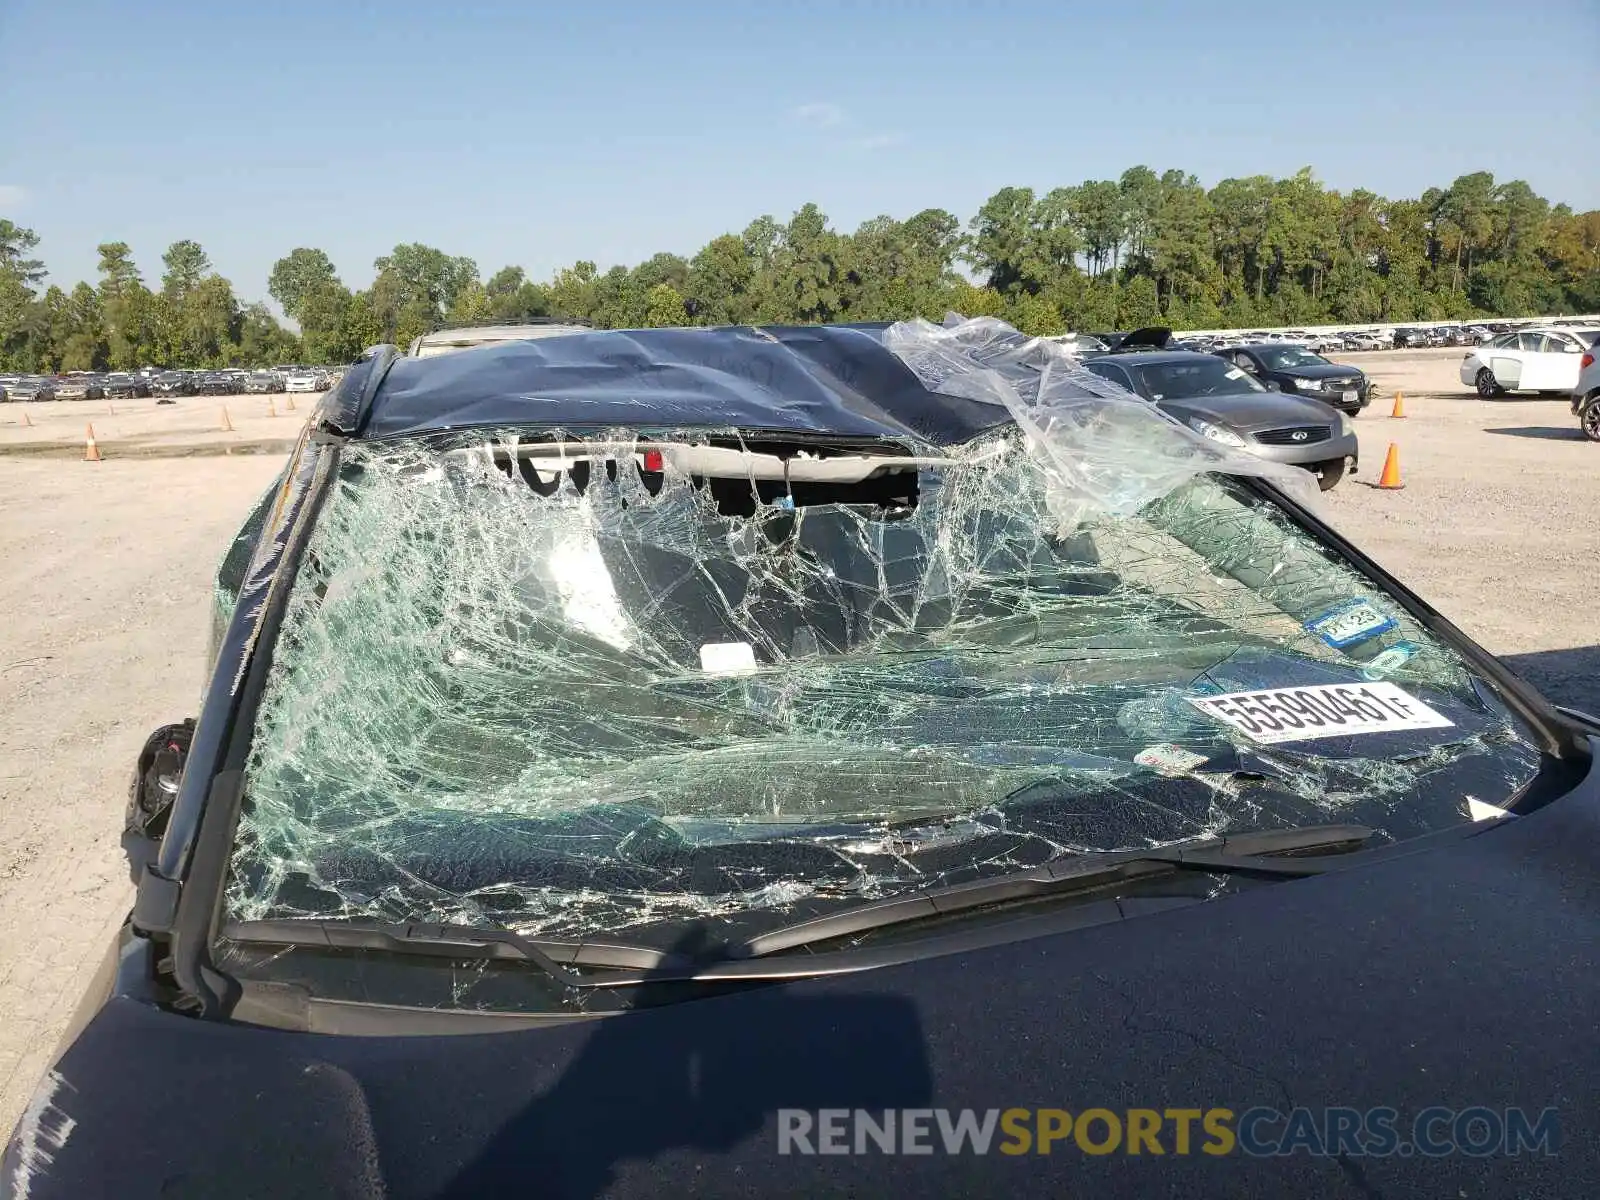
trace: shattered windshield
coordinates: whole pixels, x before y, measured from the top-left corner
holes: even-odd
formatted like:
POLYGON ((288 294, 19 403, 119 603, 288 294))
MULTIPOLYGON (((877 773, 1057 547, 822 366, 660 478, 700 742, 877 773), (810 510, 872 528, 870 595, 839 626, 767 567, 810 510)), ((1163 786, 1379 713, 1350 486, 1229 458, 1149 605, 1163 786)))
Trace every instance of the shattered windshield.
POLYGON ((1258 493, 1237 481, 1201 473, 1127 515, 1092 512, 1064 522, 1026 437, 1013 427, 921 464, 829 490, 663 470, 627 431, 567 442, 554 469, 535 468, 512 431, 348 446, 295 582, 256 723, 226 903, 230 919, 355 917, 509 927, 527 935, 594 937, 705 921, 749 932, 807 910, 924 890, 1080 852, 1155 846, 1201 835, 1328 821, 1361 821, 1396 839, 1461 820, 1466 797, 1501 805, 1537 770, 1538 756, 1458 657, 1258 493))

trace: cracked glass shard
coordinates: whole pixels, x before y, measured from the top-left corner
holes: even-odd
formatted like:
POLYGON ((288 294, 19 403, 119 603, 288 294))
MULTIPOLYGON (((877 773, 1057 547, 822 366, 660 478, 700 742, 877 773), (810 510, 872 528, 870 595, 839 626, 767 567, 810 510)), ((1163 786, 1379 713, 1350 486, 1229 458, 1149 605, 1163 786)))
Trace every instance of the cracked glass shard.
MULTIPOLYGON (((1398 838, 1466 819, 1465 796, 1501 805, 1538 770, 1538 755, 1455 654, 1280 510, 1236 480, 1192 471, 1126 508, 1060 497, 1063 477, 1032 435, 1013 429, 953 450, 885 445, 884 454, 916 453, 915 488, 784 493, 752 480, 641 469, 640 435, 498 432, 351 446, 310 536, 257 716, 227 897, 231 918, 355 917, 495 925, 548 936, 592 936, 684 921, 777 922, 804 906, 860 902, 1019 868, 1063 854, 1154 846, 1207 834, 1331 820, 1366 822, 1398 838), (1370 662, 1394 647, 1382 676, 1449 719, 1450 725, 1262 745, 1193 705, 1193 696, 1363 683, 1370 662), (1356 640, 1331 644, 1329 611, 1356 640)), ((739 446, 735 432, 697 430, 670 444, 739 446)))

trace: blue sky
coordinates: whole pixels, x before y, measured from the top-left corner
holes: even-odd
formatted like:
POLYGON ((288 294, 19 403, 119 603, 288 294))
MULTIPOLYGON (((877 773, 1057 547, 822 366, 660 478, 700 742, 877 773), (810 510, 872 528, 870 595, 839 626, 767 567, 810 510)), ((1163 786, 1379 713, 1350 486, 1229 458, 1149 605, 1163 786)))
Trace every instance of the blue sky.
POLYGON ((780 5, 729 3, 272 0, 0 0, 0 42, 10 69, 0 77, 0 214, 35 229, 56 283, 93 275, 97 242, 127 240, 151 282, 171 240, 195 237, 243 298, 261 298, 272 261, 299 244, 327 249, 348 284, 366 285, 376 256, 413 239, 475 258, 485 275, 510 262, 541 278, 579 258, 632 263, 660 249, 690 254, 712 236, 815 199, 839 228, 939 205, 967 220, 990 193, 1010 183, 1043 189, 1117 174, 1134 163, 1189 169, 1209 185, 1229 175, 1284 174, 1309 164, 1328 185, 1408 196, 1480 168, 1582 209, 1600 206, 1600 163, 1591 129, 1599 103, 1600 6, 1593 0, 1557 0, 1534 7, 1456 0, 1323 3, 1313 10, 1272 2, 1065 4, 1043 0, 813 0, 780 5))

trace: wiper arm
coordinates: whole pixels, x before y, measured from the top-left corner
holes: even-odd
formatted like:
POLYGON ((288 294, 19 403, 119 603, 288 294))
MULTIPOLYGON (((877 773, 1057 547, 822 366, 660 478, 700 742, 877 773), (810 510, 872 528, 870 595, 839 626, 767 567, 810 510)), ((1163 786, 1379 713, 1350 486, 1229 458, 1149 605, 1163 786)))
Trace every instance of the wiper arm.
POLYGON ((942 917, 1011 902, 1067 895, 1184 871, 1249 874, 1283 879, 1321 874, 1338 865, 1328 859, 1361 848, 1378 832, 1360 825, 1324 825, 1255 832, 1175 844, 1164 848, 1066 857, 1024 871, 860 906, 770 931, 728 949, 730 960, 752 959, 897 925, 942 917))
POLYGON ((852 953, 815 955, 770 968, 756 961, 789 950, 900 925, 1026 900, 1067 896, 1184 871, 1251 874, 1271 878, 1305 877, 1335 869, 1337 857, 1362 848, 1378 831, 1357 825, 1325 825, 1257 832, 1179 843, 1158 849, 1071 856, 1016 873, 864 905, 778 929, 698 956, 621 943, 530 939, 509 930, 471 926, 344 920, 270 920, 228 923, 221 934, 236 942, 366 949, 449 958, 528 962, 573 991, 634 988, 659 983, 746 983, 758 980, 850 973, 915 955, 890 953, 875 963, 852 953), (579 975, 571 967, 603 968, 597 974, 579 975))
POLYGON ((680 972, 694 969, 695 960, 676 953, 645 946, 587 941, 573 942, 528 938, 511 930, 488 927, 419 923, 389 923, 366 920, 288 920, 231 921, 222 928, 222 936, 239 943, 375 950, 456 959, 527 961, 565 986, 579 989, 603 986, 603 977, 583 976, 568 968, 577 966, 636 972, 680 972))

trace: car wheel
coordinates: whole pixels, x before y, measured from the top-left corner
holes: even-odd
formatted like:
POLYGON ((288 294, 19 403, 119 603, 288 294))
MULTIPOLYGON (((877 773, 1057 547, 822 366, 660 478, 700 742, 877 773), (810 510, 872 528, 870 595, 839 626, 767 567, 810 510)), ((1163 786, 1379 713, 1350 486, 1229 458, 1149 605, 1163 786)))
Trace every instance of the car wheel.
POLYGON ((1600 443, 1600 394, 1590 399, 1581 411, 1579 417, 1580 427, 1587 438, 1600 443))
POLYGON ((1490 369, 1486 367, 1480 369, 1475 378, 1476 389, 1479 396, 1484 399, 1494 399, 1505 395, 1505 391, 1498 383, 1490 369))
POLYGON ((1315 472, 1317 477, 1320 490, 1326 492, 1335 487, 1343 478, 1346 470, 1346 460, 1339 459, 1319 465, 1315 472))

